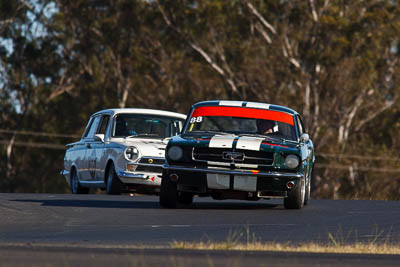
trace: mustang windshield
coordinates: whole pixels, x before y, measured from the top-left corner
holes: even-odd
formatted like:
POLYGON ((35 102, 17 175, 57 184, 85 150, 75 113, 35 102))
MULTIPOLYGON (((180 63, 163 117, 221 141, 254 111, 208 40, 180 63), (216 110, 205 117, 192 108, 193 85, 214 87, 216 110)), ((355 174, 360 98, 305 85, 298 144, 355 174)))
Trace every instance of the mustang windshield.
POLYGON ((276 138, 282 138, 286 140, 297 141, 293 117, 292 115, 282 112, 270 110, 259 109, 240 107, 211 106, 209 107, 199 107, 194 110, 187 126, 183 133, 188 134, 201 134, 208 133, 212 134, 219 133, 229 133, 238 135, 242 134, 261 135, 276 138))
POLYGON ((136 137, 140 138, 144 137, 153 138, 166 138, 180 133, 184 120, 174 117, 158 116, 143 114, 118 114, 114 121, 112 132, 112 137, 130 137, 134 138, 136 137))

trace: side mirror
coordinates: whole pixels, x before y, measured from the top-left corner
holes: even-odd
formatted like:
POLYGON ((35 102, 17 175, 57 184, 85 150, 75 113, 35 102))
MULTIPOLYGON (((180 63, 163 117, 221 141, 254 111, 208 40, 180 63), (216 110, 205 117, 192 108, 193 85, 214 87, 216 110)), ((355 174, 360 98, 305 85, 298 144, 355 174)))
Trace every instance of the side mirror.
POLYGON ((300 142, 303 143, 307 143, 308 142, 310 138, 308 134, 304 133, 300 136, 300 142))
POLYGON ((96 141, 99 141, 104 142, 104 134, 97 134, 94 136, 94 140, 96 141))

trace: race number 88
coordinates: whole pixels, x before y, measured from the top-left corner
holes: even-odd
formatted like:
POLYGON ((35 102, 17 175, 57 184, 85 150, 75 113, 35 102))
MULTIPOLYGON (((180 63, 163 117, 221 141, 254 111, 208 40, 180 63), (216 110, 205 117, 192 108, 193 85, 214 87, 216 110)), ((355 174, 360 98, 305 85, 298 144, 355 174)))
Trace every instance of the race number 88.
POLYGON ((198 122, 196 123, 202 122, 202 116, 198 116, 200 117, 192 117, 190 121, 190 123, 195 123, 198 122))

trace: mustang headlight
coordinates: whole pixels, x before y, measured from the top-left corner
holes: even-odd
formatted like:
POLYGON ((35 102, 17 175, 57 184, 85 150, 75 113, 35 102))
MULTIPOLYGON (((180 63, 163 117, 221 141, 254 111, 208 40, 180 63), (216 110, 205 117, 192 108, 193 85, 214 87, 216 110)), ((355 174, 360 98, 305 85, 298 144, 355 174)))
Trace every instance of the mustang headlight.
POLYGON ((170 159, 175 161, 181 159, 183 155, 183 151, 181 147, 177 146, 171 146, 168 150, 167 154, 170 159))
POLYGON ((294 155, 288 155, 285 159, 285 164, 288 168, 293 169, 298 167, 299 165, 299 160, 298 156, 294 155))
POLYGON ((126 148, 124 153, 126 158, 126 159, 131 160, 136 160, 139 156, 139 151, 136 147, 132 146, 131 146, 127 148, 126 148))

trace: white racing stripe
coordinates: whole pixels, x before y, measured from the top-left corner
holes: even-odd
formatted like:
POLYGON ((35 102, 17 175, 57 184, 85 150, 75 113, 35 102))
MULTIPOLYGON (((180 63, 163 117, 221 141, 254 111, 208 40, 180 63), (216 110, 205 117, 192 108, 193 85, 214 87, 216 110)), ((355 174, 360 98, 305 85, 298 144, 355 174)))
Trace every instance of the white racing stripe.
POLYGON ((219 104, 221 106, 240 106, 238 107, 242 106, 243 102, 244 101, 220 101, 219 104))
POLYGON ((243 136, 244 137, 240 137, 237 143, 236 148, 237 149, 242 149, 259 151, 260 149, 261 144, 264 139, 264 138, 257 137, 253 137, 243 136))
POLYGON ((211 138, 209 145, 210 148, 232 148, 234 139, 235 139, 235 136, 231 136, 229 135, 225 136, 216 135, 211 138))

